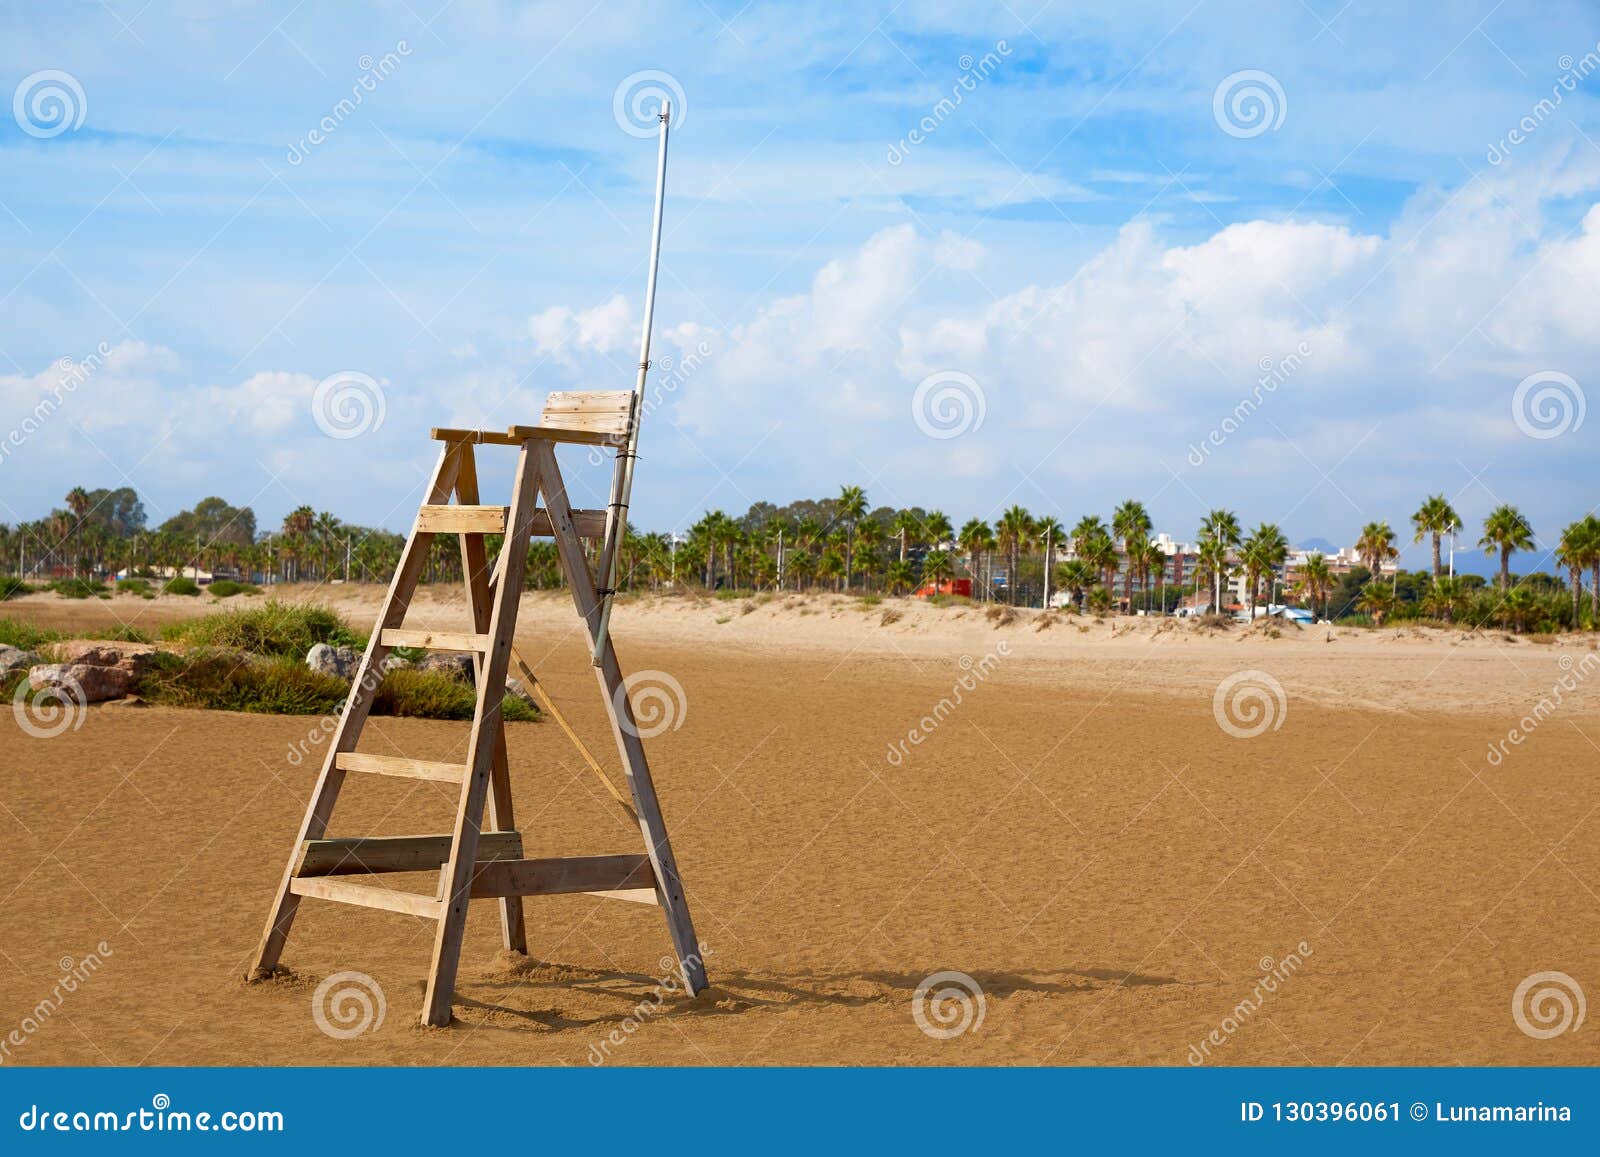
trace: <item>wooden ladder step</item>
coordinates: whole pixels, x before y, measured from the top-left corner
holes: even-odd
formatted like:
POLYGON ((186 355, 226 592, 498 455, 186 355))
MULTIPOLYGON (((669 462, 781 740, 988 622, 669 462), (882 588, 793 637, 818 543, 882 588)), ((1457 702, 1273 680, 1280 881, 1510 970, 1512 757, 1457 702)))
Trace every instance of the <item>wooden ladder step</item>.
MULTIPOLYGON (((303 841, 301 859, 294 875, 299 878, 391 872, 426 871, 437 869, 448 860, 454 836, 446 835, 329 838, 303 841)), ((480 832, 477 848, 477 861, 520 860, 523 854, 520 832, 480 832)))
POLYGON ((336 755, 336 766, 338 770, 460 784, 467 772, 465 764, 459 764, 419 760, 402 757, 347 752, 336 755))
POLYGON ((425 504, 420 507, 416 527, 418 531, 441 533, 504 534, 509 510, 507 506, 447 504, 425 504))
POLYGON ((538 859, 505 859, 490 863, 480 863, 474 876, 470 894, 473 898, 584 893, 643 900, 643 896, 623 894, 649 892, 648 902, 655 902, 655 877, 648 856, 640 854, 538 859))
POLYGON ((439 899, 418 894, 398 891, 379 886, 362 885, 325 878, 292 878, 289 882, 289 891, 295 895, 412 915, 437 920, 444 914, 445 906, 439 899))
POLYGON ((402 647, 453 652, 488 652, 490 645, 490 636, 486 634, 394 628, 388 628, 381 631, 381 643, 388 648, 402 647))

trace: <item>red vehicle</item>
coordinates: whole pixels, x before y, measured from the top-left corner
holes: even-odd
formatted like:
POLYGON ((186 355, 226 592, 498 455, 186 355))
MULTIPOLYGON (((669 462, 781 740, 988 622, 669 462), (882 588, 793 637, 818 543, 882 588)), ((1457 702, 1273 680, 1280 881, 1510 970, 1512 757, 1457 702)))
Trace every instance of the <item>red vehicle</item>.
POLYGON ((958 578, 927 584, 915 592, 918 597, 928 598, 936 594, 951 595, 957 595, 970 598, 972 594, 972 580, 968 578, 958 578))

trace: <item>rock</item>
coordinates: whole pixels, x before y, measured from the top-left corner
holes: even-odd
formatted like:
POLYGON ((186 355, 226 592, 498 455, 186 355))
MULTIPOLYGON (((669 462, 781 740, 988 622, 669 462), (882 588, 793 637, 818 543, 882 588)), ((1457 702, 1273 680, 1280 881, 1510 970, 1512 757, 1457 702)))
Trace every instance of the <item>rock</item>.
POLYGON ((349 682, 354 678, 362 656, 352 648, 319 643, 309 649, 306 659, 307 665, 312 671, 336 676, 349 682))
POLYGON ((86 704, 122 698, 128 694, 134 680, 132 672, 124 667, 73 663, 41 665, 30 668, 29 683, 35 691, 51 690, 64 699, 86 704))
POLYGON ((472 657, 466 654, 438 653, 430 653, 415 665, 417 669, 442 673, 469 683, 473 682, 474 675, 472 657))
POLYGON ((52 655, 59 664, 118 668, 128 673, 135 680, 149 671, 159 647, 149 644, 92 640, 76 640, 57 644, 52 650, 52 655))
POLYGON ((40 658, 37 654, 8 645, 0 645, 0 675, 7 674, 23 668, 34 666, 40 662, 40 658))
POLYGON ((536 702, 531 693, 519 679, 509 677, 506 682, 506 693, 531 706, 537 706, 536 702))

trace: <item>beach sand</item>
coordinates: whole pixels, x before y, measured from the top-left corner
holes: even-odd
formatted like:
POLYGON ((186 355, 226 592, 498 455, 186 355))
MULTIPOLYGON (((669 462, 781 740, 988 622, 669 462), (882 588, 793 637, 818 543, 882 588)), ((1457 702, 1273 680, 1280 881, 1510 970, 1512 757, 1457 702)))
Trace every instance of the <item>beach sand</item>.
MULTIPOLYGON (((104 704, 53 739, 27 736, 8 712, 0 730, 0 1035, 7 1064, 1512 1064, 1600 1064, 1600 1032, 1530 1037, 1513 1016, 1513 992, 1531 974, 1558 970, 1600 996, 1600 661, 1588 636, 1539 641, 1431 630, 1205 628, 1163 620, 1097 620, 1024 611, 1002 625, 980 608, 820 596, 749 599, 633 598, 618 606, 614 629, 624 669, 667 691, 673 725, 646 743, 713 986, 695 1001, 663 986, 669 943, 657 908, 588 897, 528 898, 529 960, 503 955, 494 904, 473 904, 450 1028, 418 1027, 433 926, 413 917, 305 901, 283 959, 294 976, 251 986, 242 981, 316 773, 318 720, 104 704), (325 1034, 312 1012, 318 982, 348 969, 382 990, 383 1021, 347 1040, 325 1034), (924 1032, 913 995, 927 976, 966 973, 982 996, 922 1004, 924 1032), (99 968, 54 1002, 58 978, 93 952, 99 968), (1504 741, 1545 700, 1520 745, 1504 741)), ((508 725, 517 819, 529 857, 638 851, 641 842, 552 722, 508 725)), ((518 644, 608 770, 617 762, 569 600, 551 592, 524 598, 518 644)), ((440 784, 351 776, 330 835, 447 831, 455 794, 440 784)), ((132 620, 143 629, 208 609, 193 599, 84 601, 28 595, 2 613, 69 630, 132 620)), ((369 723, 362 750, 460 761, 466 724, 381 718, 369 723)), ((340 586, 285 594, 324 601, 366 630, 382 592, 340 586)), ((465 626, 455 591, 424 589, 407 625, 465 626)))

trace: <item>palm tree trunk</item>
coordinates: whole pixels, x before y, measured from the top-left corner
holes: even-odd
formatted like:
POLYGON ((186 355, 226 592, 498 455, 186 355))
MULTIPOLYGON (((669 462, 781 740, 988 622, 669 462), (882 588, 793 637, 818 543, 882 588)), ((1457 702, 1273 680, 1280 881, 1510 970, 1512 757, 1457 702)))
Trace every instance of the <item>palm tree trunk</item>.
POLYGON ((1509 547, 1501 547, 1501 557, 1500 576, 1502 591, 1508 592, 1510 588, 1509 559, 1511 552, 1509 547))
POLYGON ((1441 534, 1437 531, 1432 534, 1432 574, 1434 582, 1437 583, 1440 577, 1442 566, 1441 543, 1441 534))

